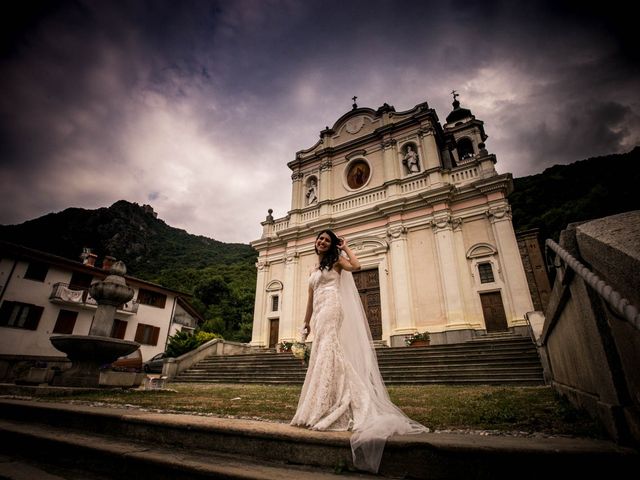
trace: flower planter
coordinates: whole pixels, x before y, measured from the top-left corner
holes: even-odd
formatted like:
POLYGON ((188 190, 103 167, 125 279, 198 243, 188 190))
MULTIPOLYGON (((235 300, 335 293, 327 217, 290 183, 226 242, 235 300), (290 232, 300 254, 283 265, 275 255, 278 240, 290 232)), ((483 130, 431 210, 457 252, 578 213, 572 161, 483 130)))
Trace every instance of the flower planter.
POLYGON ((430 345, 430 341, 426 340, 416 340, 409 346, 414 347, 425 347, 430 345))

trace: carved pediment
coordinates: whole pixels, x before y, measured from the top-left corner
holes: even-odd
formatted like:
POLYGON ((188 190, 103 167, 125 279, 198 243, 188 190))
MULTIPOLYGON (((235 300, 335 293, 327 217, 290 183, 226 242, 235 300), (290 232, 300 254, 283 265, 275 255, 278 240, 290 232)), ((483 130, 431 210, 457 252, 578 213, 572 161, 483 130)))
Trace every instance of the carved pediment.
POLYGON ((281 281, 277 280, 273 280, 267 284, 266 291, 279 291, 283 289, 283 284, 281 281))
POLYGON ((386 240, 371 236, 367 236, 348 240, 349 247, 357 253, 358 257, 364 256, 362 255, 383 253, 388 250, 389 246, 386 240))
POLYGON ((497 252, 496 248, 490 244, 486 243, 479 243, 472 246, 467 252, 466 257, 470 259, 495 255, 497 252))

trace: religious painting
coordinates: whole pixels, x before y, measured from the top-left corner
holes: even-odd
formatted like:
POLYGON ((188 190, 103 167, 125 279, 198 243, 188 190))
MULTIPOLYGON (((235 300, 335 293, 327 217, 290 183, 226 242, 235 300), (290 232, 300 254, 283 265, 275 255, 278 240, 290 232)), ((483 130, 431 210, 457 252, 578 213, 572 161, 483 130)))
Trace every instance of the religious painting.
POLYGON ((347 183, 350 188, 354 189, 358 189, 362 187, 366 184, 369 179, 370 173, 370 166, 366 161, 362 160, 357 160, 352 163, 349 168, 347 175, 347 183))

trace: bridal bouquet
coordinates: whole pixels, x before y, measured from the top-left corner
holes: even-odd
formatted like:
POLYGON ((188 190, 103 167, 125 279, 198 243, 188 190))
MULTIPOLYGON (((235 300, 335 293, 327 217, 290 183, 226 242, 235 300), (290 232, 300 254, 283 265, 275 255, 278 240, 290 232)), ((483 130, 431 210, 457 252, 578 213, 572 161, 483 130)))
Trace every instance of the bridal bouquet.
POLYGON ((303 327, 301 330, 302 338, 302 342, 294 342, 291 347, 291 351, 294 357, 302 361, 306 365, 308 361, 310 355, 310 351, 305 342, 307 335, 307 330, 303 327))

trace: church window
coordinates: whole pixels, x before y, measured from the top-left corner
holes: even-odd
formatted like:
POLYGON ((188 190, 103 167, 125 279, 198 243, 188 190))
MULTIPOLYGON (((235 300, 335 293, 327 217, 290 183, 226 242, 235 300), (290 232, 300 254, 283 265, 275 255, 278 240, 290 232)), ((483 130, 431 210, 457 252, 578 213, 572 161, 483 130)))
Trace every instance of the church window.
POLYGON ((472 158, 474 154, 473 144, 469 138, 461 138, 457 143, 457 148, 460 161, 468 158, 472 158))
POLYGON ((271 311, 273 312, 277 312, 279 308, 279 296, 277 295, 273 295, 271 298, 271 311))
POLYGON ((491 263, 481 263, 477 265, 481 283, 491 283, 495 281, 491 263))

